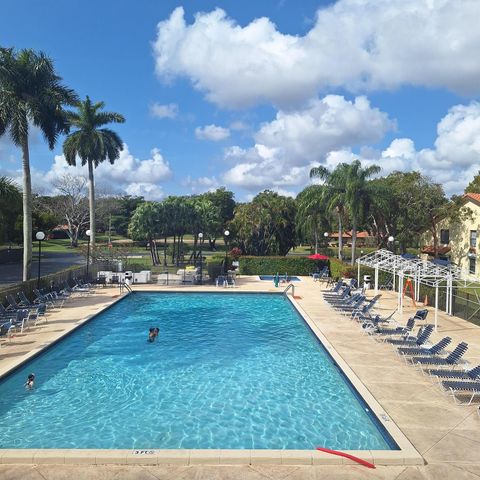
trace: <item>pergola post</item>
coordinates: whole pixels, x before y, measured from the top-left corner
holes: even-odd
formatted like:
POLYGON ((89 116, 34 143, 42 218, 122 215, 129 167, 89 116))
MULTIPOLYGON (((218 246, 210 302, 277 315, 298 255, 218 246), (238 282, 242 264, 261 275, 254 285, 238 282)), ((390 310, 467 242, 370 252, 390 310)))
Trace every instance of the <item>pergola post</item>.
POLYGON ((403 287, 403 271, 399 271, 398 291, 398 309, 400 314, 402 315, 403 313, 403 291, 402 293, 403 287))
POLYGON ((395 291, 396 287, 396 271, 394 267, 393 269, 393 291, 395 291))
POLYGON ((434 322, 434 328, 435 332, 437 332, 438 320, 438 285, 436 285, 435 288, 435 303, 434 322))
POLYGON ((379 285, 378 286, 379 280, 379 269, 377 264, 375 267, 375 274, 374 278, 375 286, 375 295, 379 294, 378 293, 378 289, 379 285))
POLYGON ((357 278, 357 282, 359 288, 360 286, 360 270, 361 266, 360 263, 360 259, 357 260, 358 265, 357 278))

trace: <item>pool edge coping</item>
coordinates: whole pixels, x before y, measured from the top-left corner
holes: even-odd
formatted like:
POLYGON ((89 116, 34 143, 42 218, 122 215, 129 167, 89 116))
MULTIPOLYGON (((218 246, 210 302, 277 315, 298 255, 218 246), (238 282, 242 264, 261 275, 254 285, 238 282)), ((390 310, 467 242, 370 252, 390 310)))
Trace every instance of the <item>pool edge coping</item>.
MULTIPOLYGON (((138 465, 254 465, 355 465, 353 461, 346 458, 314 450, 224 449, 132 449, 0 449, 0 465, 7 464, 78 464, 103 465, 107 464, 138 465), (135 451, 146 452, 136 455, 135 451)), ((343 452, 381 466, 394 465, 417 466, 425 464, 424 459, 404 434, 329 341, 306 312, 293 297, 285 295, 295 309, 330 355, 373 413, 378 421, 397 444, 400 450, 344 450, 343 452)), ((22 357, 17 364, 11 366, 0 374, 0 380, 43 352, 103 312, 131 294, 127 293, 120 296, 97 311, 76 322, 53 340, 43 344, 22 357)), ((241 294, 260 293, 282 296, 283 292, 262 291, 252 292, 229 289, 223 293, 241 294)), ((170 288, 166 290, 144 290, 135 288, 134 292, 189 293, 183 289, 170 288)), ((211 290, 197 290, 197 293, 215 293, 211 290)))

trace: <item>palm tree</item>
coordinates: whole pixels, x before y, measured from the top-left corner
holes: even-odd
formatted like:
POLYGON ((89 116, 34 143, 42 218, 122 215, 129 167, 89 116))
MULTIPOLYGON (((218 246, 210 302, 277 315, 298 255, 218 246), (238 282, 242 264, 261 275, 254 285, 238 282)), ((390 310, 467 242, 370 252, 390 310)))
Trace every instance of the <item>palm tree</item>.
POLYGON ((380 172, 381 168, 376 165, 372 165, 363 169, 360 160, 356 160, 349 165, 349 167, 346 172, 345 194, 345 198, 352 220, 352 257, 351 264, 354 265, 355 261, 357 230, 358 224, 365 219, 365 216, 369 209, 372 196, 372 188, 367 180, 373 175, 380 172))
POLYGON ((95 203, 94 180, 94 168, 107 159, 112 164, 118 159, 123 148, 123 143, 118 134, 108 128, 99 128, 109 123, 122 123, 126 120, 121 114, 113 112, 105 112, 99 111, 104 108, 104 102, 92 103, 88 95, 85 101, 79 101, 74 104, 77 108, 77 112, 68 112, 68 120, 70 125, 77 130, 69 134, 63 145, 63 151, 68 164, 75 166, 77 155, 81 160, 82 166, 88 164, 89 198, 91 242, 92 249, 95 245, 95 203))
POLYGON ((352 225, 352 255, 351 262, 353 266, 355 262, 355 253, 358 224, 364 219, 365 215, 369 208, 372 191, 367 179, 380 171, 380 167, 375 165, 363 168, 359 160, 355 160, 351 164, 343 163, 339 164, 332 172, 322 166, 310 169, 310 177, 318 177, 325 180, 326 190, 325 188, 326 199, 329 209, 337 212, 339 227, 339 258, 342 259, 342 255, 341 251, 343 246, 342 235, 342 215, 347 211, 351 217, 352 225))
POLYGON ((348 164, 340 164, 332 172, 323 166, 315 167, 310 170, 310 178, 319 178, 325 181, 325 187, 323 194, 324 198, 323 199, 328 211, 334 212, 337 217, 339 241, 338 252, 338 257, 341 261, 343 258, 343 228, 342 221, 345 214, 345 184, 344 180, 346 176, 346 171, 348 167, 348 164))
POLYGON ((52 60, 43 53, 39 53, 29 49, 24 49, 17 52, 10 48, 0 48, 0 136, 8 132, 13 143, 22 149, 23 179, 23 281, 30 279, 32 255, 32 201, 29 146, 29 130, 32 125, 40 129, 48 144, 49 148, 53 149, 59 134, 68 133, 68 124, 63 106, 73 104, 78 99, 74 91, 62 85, 61 78, 56 74, 52 60))
POLYGON ((326 216, 327 214, 324 202, 324 186, 320 185, 310 185, 300 192, 296 198, 297 208, 295 223, 299 234, 304 238, 313 239, 314 245, 314 253, 318 253, 319 235, 321 230, 329 229, 326 216))

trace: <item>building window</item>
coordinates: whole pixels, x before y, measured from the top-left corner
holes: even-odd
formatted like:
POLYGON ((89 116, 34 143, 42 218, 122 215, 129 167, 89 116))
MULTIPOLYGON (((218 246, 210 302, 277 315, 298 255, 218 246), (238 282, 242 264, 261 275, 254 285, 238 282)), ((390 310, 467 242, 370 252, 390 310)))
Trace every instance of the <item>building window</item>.
POLYGON ((470 259, 469 257, 469 273, 471 274, 475 274, 476 272, 476 259, 475 257, 471 257, 470 259))
POLYGON ((477 244, 477 232, 476 230, 472 230, 471 232, 470 230, 470 247, 472 248, 476 248, 477 244))
POLYGON ((440 243, 444 245, 448 245, 450 241, 449 238, 449 230, 447 229, 441 229, 440 234, 440 243))

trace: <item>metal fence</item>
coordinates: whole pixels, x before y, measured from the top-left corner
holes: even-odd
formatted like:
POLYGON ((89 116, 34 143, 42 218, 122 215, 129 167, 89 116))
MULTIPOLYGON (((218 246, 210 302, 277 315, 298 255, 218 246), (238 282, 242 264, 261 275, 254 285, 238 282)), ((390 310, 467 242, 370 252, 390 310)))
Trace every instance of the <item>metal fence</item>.
POLYGON ((103 263, 101 264, 93 264, 89 265, 88 274, 86 265, 78 267, 72 267, 49 275, 41 276, 39 284, 37 279, 33 279, 3 288, 0 288, 0 302, 4 301, 6 295, 11 294, 16 296, 18 292, 23 291, 28 298, 32 300, 35 298, 34 290, 39 286, 40 289, 61 289, 65 282, 72 284, 78 279, 85 281, 91 281, 96 279, 98 271, 111 269, 111 265, 103 263))

